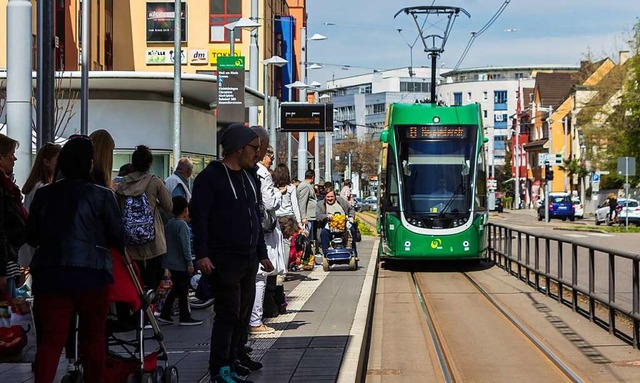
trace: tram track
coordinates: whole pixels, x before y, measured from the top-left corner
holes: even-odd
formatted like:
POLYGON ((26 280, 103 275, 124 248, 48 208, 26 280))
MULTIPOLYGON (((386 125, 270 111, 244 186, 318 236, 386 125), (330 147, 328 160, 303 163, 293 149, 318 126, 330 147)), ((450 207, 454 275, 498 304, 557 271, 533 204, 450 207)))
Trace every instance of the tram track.
POLYGON ((583 378, 575 370, 576 365, 567 363, 559 355, 555 344, 544 344, 551 340, 526 318, 515 315, 511 306, 513 292, 506 288, 502 290, 493 282, 490 294, 485 286, 492 277, 482 270, 461 269, 459 265, 433 265, 414 267, 401 264, 402 270, 392 270, 382 267, 379 271, 370 345, 367 361, 367 383, 411 381, 432 382, 505 382, 519 381, 584 382, 583 378))
MULTIPOLYGON (((437 314, 434 314, 436 310, 429 302, 425 288, 420 281, 420 273, 410 272, 412 281, 426 321, 430 337, 438 357, 439 365, 445 382, 450 383, 466 381, 463 371, 466 367, 457 365, 454 347, 448 346, 446 341, 447 333, 440 324, 437 314)), ((498 311, 503 319, 507 320, 523 336, 561 372, 568 381, 576 383, 584 382, 575 372, 547 347, 515 317, 496 300, 477 282, 466 271, 458 271, 473 288, 482 295, 488 303, 498 311)))

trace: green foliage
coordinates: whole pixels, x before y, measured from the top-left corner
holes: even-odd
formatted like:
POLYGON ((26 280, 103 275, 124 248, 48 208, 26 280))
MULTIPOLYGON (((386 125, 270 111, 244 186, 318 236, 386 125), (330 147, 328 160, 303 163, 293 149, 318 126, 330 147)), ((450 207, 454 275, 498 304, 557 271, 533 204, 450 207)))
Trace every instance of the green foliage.
POLYGON ((374 235, 374 231, 373 227, 369 225, 357 218, 356 217, 355 222, 362 235, 370 235, 368 236, 374 235))

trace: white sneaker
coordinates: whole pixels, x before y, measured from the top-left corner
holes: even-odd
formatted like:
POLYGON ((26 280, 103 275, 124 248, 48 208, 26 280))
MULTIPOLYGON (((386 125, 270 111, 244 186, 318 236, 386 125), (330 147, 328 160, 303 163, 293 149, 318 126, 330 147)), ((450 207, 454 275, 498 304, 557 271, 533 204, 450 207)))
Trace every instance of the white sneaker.
POLYGON ((275 329, 264 324, 257 326, 250 326, 249 329, 249 334, 257 335, 262 334, 270 334, 275 332, 275 329))

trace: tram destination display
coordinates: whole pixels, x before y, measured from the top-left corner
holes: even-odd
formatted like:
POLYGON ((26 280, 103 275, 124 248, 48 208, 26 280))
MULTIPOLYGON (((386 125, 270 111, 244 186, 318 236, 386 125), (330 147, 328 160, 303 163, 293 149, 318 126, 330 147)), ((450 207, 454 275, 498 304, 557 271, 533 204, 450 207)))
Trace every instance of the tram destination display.
POLYGON ((405 136, 407 139, 430 140, 462 140, 467 139, 467 134, 468 130, 465 126, 457 125, 413 125, 405 127, 405 136))

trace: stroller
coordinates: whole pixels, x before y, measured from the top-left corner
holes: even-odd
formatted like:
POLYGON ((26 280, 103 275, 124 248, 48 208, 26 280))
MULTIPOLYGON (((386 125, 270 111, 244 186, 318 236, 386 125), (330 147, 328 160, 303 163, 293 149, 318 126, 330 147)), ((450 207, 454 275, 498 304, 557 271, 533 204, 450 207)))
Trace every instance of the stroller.
POLYGON ((330 233, 329 247, 323 257, 323 271, 329 271, 332 265, 339 264, 345 264, 349 266, 349 270, 354 271, 358 269, 358 261, 354 250, 352 247, 352 234, 350 228, 351 224, 344 215, 335 215, 328 225, 330 233))
MULTIPOLYGON (((111 307, 107 320, 107 356, 105 374, 105 381, 113 383, 178 383, 178 369, 174 366, 168 366, 168 354, 158 325, 151 308, 151 304, 155 298, 155 294, 152 290, 144 292, 139 277, 139 271, 126 252, 124 254, 112 248, 111 253, 113 261, 113 273, 114 283, 109 295, 111 307), (159 346, 153 351, 146 353, 145 344, 148 340, 156 341, 159 346), (151 326, 152 334, 145 336, 145 327, 151 326), (158 362, 163 362, 161 367, 158 362)), ((83 382, 81 368, 82 361, 81 356, 76 365, 76 371, 67 373, 62 379, 62 383, 78 383, 83 382)), ((76 355, 78 348, 78 330, 76 317, 75 337, 76 355)))

